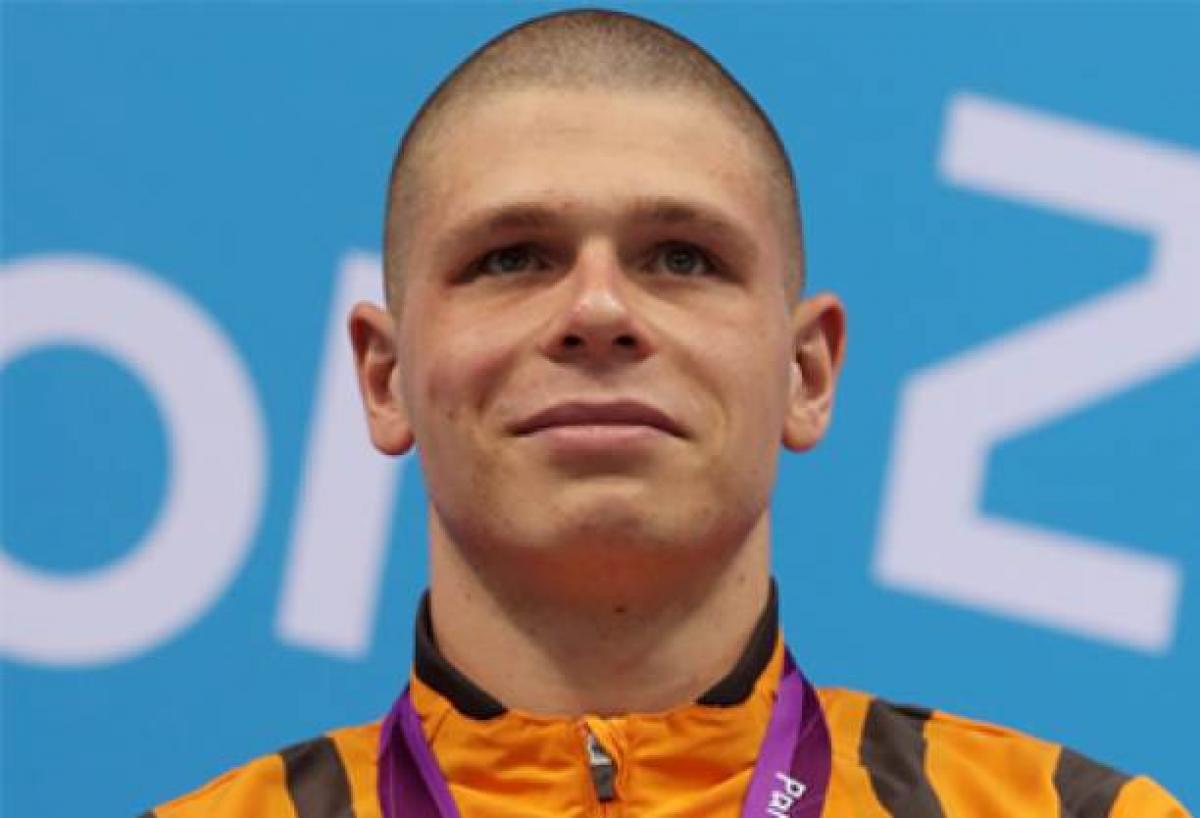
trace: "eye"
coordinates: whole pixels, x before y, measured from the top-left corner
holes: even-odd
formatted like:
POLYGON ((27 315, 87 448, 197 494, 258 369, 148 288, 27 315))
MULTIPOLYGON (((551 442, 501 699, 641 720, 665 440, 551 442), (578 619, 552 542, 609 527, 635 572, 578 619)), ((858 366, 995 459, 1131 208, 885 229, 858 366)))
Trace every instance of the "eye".
POLYGON ((536 266, 537 260, 532 247, 528 245, 514 245, 491 251, 479 259, 473 266, 474 272, 485 275, 509 275, 524 272, 536 266))
POLYGON ((711 275, 715 273, 715 266, 705 253, 693 245, 680 243, 666 244, 659 249, 657 260, 662 270, 675 276, 688 277, 711 275))

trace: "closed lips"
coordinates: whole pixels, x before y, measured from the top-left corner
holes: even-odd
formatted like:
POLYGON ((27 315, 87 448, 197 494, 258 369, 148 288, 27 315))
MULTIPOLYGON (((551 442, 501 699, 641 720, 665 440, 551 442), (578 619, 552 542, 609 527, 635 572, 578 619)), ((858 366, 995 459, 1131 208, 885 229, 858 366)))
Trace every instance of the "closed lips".
POLYGON ((620 401, 605 403, 572 402, 561 404, 538 412, 517 423, 512 429, 515 435, 529 435, 548 428, 570 426, 623 425, 636 425, 652 427, 677 437, 685 437, 683 429, 669 415, 649 405, 633 401, 620 401))

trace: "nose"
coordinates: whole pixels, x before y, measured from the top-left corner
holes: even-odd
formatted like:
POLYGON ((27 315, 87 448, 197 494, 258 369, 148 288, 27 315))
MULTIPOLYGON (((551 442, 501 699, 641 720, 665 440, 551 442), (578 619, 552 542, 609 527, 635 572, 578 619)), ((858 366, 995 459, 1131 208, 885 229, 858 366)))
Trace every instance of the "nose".
POLYGON ((544 352, 553 359, 564 362, 570 361, 601 366, 621 362, 633 362, 644 358, 652 352, 649 335, 631 299, 635 294, 616 254, 605 246, 590 246, 581 251, 565 282, 566 296, 547 333, 543 345, 544 352))

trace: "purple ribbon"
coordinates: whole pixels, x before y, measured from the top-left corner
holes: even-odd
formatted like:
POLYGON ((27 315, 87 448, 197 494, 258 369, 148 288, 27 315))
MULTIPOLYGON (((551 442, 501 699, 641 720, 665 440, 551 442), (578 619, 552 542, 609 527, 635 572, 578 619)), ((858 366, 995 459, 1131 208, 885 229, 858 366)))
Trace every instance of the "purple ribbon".
MULTIPOLYGON (((774 706, 742 810, 742 818, 817 818, 821 813, 830 776, 832 758, 829 732, 815 690, 798 670, 790 654, 785 654, 784 666, 774 706)), ((395 703, 383 723, 380 737, 378 788, 383 818, 461 818, 447 783, 425 738, 407 688, 395 703)))
POLYGON ((409 691, 407 687, 394 705, 382 725, 379 755, 378 790, 383 818, 459 818, 459 813, 451 795, 449 788, 423 735, 418 715, 412 705, 409 691))
POLYGON ((751 780, 742 813, 743 818, 818 818, 821 813, 831 772, 832 754, 829 733, 816 691, 798 669, 790 653, 786 653, 777 696, 751 780))

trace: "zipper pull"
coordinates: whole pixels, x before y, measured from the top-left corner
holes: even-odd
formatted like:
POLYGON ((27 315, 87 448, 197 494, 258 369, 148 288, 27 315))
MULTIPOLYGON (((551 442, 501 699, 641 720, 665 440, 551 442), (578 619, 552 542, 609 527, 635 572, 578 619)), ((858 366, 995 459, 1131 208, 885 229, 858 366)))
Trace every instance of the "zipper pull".
POLYGON ((615 761, 592 732, 588 729, 586 733, 586 745, 591 776, 598 799, 602 803, 608 803, 616 799, 615 787, 616 767, 615 761))

